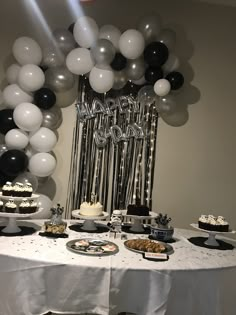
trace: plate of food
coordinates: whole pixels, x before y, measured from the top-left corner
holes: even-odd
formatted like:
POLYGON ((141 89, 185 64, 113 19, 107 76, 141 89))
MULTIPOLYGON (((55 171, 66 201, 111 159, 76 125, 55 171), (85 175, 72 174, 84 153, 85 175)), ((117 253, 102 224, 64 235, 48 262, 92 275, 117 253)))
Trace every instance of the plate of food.
POLYGON ((114 243, 106 240, 98 239, 86 238, 82 238, 84 239, 77 239, 69 241, 66 245, 67 249, 68 249, 76 253, 85 255, 94 256, 103 256, 112 255, 116 254, 119 250, 118 246, 114 243))
POLYGON ((170 245, 163 242, 158 241, 154 240, 144 239, 132 239, 130 240, 126 240, 124 243, 125 248, 134 252, 143 254, 143 253, 147 252, 154 253, 163 253, 169 255, 173 253, 174 251, 173 247, 170 245))

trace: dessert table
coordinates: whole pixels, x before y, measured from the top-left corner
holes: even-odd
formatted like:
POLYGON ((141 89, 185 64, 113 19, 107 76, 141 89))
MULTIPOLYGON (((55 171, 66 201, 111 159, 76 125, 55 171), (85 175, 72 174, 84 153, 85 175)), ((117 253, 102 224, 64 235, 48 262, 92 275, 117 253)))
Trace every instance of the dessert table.
MULTIPOLYGON (((51 311, 57 314, 77 314, 92 313, 104 315, 122 312, 129 312, 141 315, 234 315, 236 312, 234 288, 236 276, 236 249, 223 251, 198 247, 189 242, 188 238, 194 236, 205 236, 203 232, 190 230, 176 229, 174 235, 176 241, 170 245, 175 249, 168 261, 156 262, 143 259, 142 255, 131 251, 125 248, 121 239, 111 239, 108 232, 96 234, 76 232, 67 228, 68 238, 51 238, 43 237, 38 234, 43 222, 42 220, 30 220, 19 222, 23 226, 30 226, 36 229, 35 234, 15 237, 0 236, 0 315, 41 315, 51 311), (108 239, 115 243, 119 246, 119 252, 113 256, 95 257, 76 254, 66 249, 66 243, 71 240, 86 237, 92 237, 98 239, 108 239)), ((128 239, 146 237, 149 235, 132 234, 127 233, 128 239)), ((75 220, 68 220, 68 225, 80 222, 75 220)), ((230 244, 236 245, 235 241, 227 239, 230 244)))

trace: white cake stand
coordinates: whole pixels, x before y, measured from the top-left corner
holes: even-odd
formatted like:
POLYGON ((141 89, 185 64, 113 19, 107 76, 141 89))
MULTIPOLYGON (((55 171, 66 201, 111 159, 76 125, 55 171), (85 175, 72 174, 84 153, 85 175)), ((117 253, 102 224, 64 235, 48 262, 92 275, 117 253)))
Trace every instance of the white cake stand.
POLYGON ((87 231, 96 231, 97 229, 95 222, 96 221, 104 220, 110 215, 106 212, 103 212, 102 215, 98 216, 85 216, 80 214, 80 210, 79 209, 77 210, 73 210, 72 212, 72 216, 76 218, 78 218, 84 220, 83 226, 81 228, 82 230, 87 231))
POLYGON ((21 231, 20 227, 18 227, 16 221, 17 219, 26 218, 30 216, 31 217, 35 215, 36 214, 40 213, 43 209, 44 208, 38 208, 38 210, 36 212, 28 214, 14 213, 0 212, 0 217, 5 217, 9 219, 8 222, 7 226, 1 231, 9 234, 18 233, 21 231))
POLYGON ((127 214, 127 210, 121 210, 122 212, 123 217, 133 218, 133 223, 130 228, 130 231, 137 233, 141 233, 145 232, 145 230, 143 226, 143 221, 145 220, 149 220, 154 219, 157 215, 157 213, 151 212, 149 212, 149 216, 143 216, 129 215, 127 214))
POLYGON ((236 233, 236 231, 229 230, 228 232, 223 232, 215 231, 205 230, 198 227, 198 224, 195 224, 193 223, 189 225, 196 229, 206 233, 208 234, 208 238, 204 243, 205 245, 217 247, 220 246, 219 242, 217 242, 216 238, 215 238, 217 234, 232 234, 236 233))

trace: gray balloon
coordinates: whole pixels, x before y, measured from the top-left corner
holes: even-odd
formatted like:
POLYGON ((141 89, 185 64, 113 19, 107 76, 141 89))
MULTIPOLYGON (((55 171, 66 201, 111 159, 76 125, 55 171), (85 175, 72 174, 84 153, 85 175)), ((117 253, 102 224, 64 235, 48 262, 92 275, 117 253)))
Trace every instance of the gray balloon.
POLYGON ((98 39, 96 43, 91 49, 91 54, 94 60, 97 65, 106 65, 111 63, 115 56, 116 50, 112 43, 109 40, 105 39, 98 39))
POLYGON ((57 29, 53 32, 53 36, 57 46, 63 53, 67 55, 70 51, 76 47, 77 45, 73 36, 68 30, 64 29, 57 29))
POLYGON ((48 68, 52 67, 63 66, 61 65, 65 64, 65 56, 59 48, 55 47, 45 47, 43 51, 43 58, 42 65, 48 67, 48 68))
POLYGON ((4 152, 8 151, 8 149, 6 145, 7 144, 0 144, 0 157, 4 152))
POLYGON ((184 110, 175 112, 171 114, 168 114, 164 113, 160 114, 161 118, 169 125, 175 127, 184 126, 182 125, 186 124, 189 118, 189 114, 187 109, 184 110))
POLYGON ((173 30, 169 29, 163 29, 159 35, 157 39, 159 41, 166 45, 167 47, 170 51, 174 49, 176 41, 176 34, 173 30))
POLYGON ((51 108, 52 109, 46 110, 42 110, 43 118, 42 127, 44 127, 48 128, 52 130, 55 130, 59 128, 62 122, 62 112, 60 108, 56 105, 51 108))
POLYGON ((68 90, 72 88, 74 84, 75 80, 75 78, 73 74, 64 66, 59 66, 61 67, 55 67, 47 69, 45 73, 45 85, 47 86, 56 92, 63 92, 68 90))
POLYGON ((157 103, 157 111, 160 113, 170 114, 175 112, 177 108, 177 105, 175 99, 172 95, 168 94, 170 95, 163 96, 165 97, 160 97, 157 103))
POLYGON ((156 40, 159 33, 160 33, 161 27, 161 21, 159 16, 146 16, 145 18, 144 16, 138 24, 138 30, 142 33, 146 43, 149 43, 156 40))
POLYGON ((132 60, 128 60, 127 65, 125 71, 126 71, 126 75, 129 80, 137 80, 141 78, 144 75, 145 71, 145 63, 143 58, 139 58, 132 60))
POLYGON ((127 83, 127 79, 126 74, 124 70, 120 71, 114 71, 114 83, 112 89, 119 90, 123 88, 126 84, 127 83))
POLYGON ((38 186, 38 181, 37 177, 32 174, 29 172, 24 172, 14 179, 13 183, 19 182, 23 184, 30 183, 32 186, 33 191, 35 192, 37 190, 38 186))

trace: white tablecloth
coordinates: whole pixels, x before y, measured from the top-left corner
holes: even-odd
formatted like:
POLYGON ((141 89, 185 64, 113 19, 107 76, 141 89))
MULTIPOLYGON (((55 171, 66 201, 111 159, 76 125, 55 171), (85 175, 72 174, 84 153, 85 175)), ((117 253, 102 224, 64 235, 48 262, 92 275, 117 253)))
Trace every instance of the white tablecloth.
MULTIPOLYGON (((65 245, 70 240, 83 237, 92 237, 108 239, 108 233, 96 234, 78 233, 68 229, 69 239, 52 239, 39 236, 37 231, 34 235, 13 237, 0 236, 0 315, 40 315, 50 311, 61 314, 97 313, 104 315, 122 312, 131 312, 141 315, 236 315, 234 284, 236 279, 236 249, 232 250, 221 251, 194 246, 186 239, 192 236, 205 235, 197 231, 175 229, 175 236, 178 241, 172 244, 175 251, 166 262, 155 262, 144 260, 140 254, 129 251, 123 245, 123 240, 111 240, 118 244, 120 250, 116 255, 103 257, 92 257, 76 254, 68 250, 65 245)), ((40 226, 42 222, 38 221, 31 221, 31 223, 20 222, 21 225, 36 223, 40 226)), ((139 237, 142 235, 128 234, 128 238, 139 237)))

